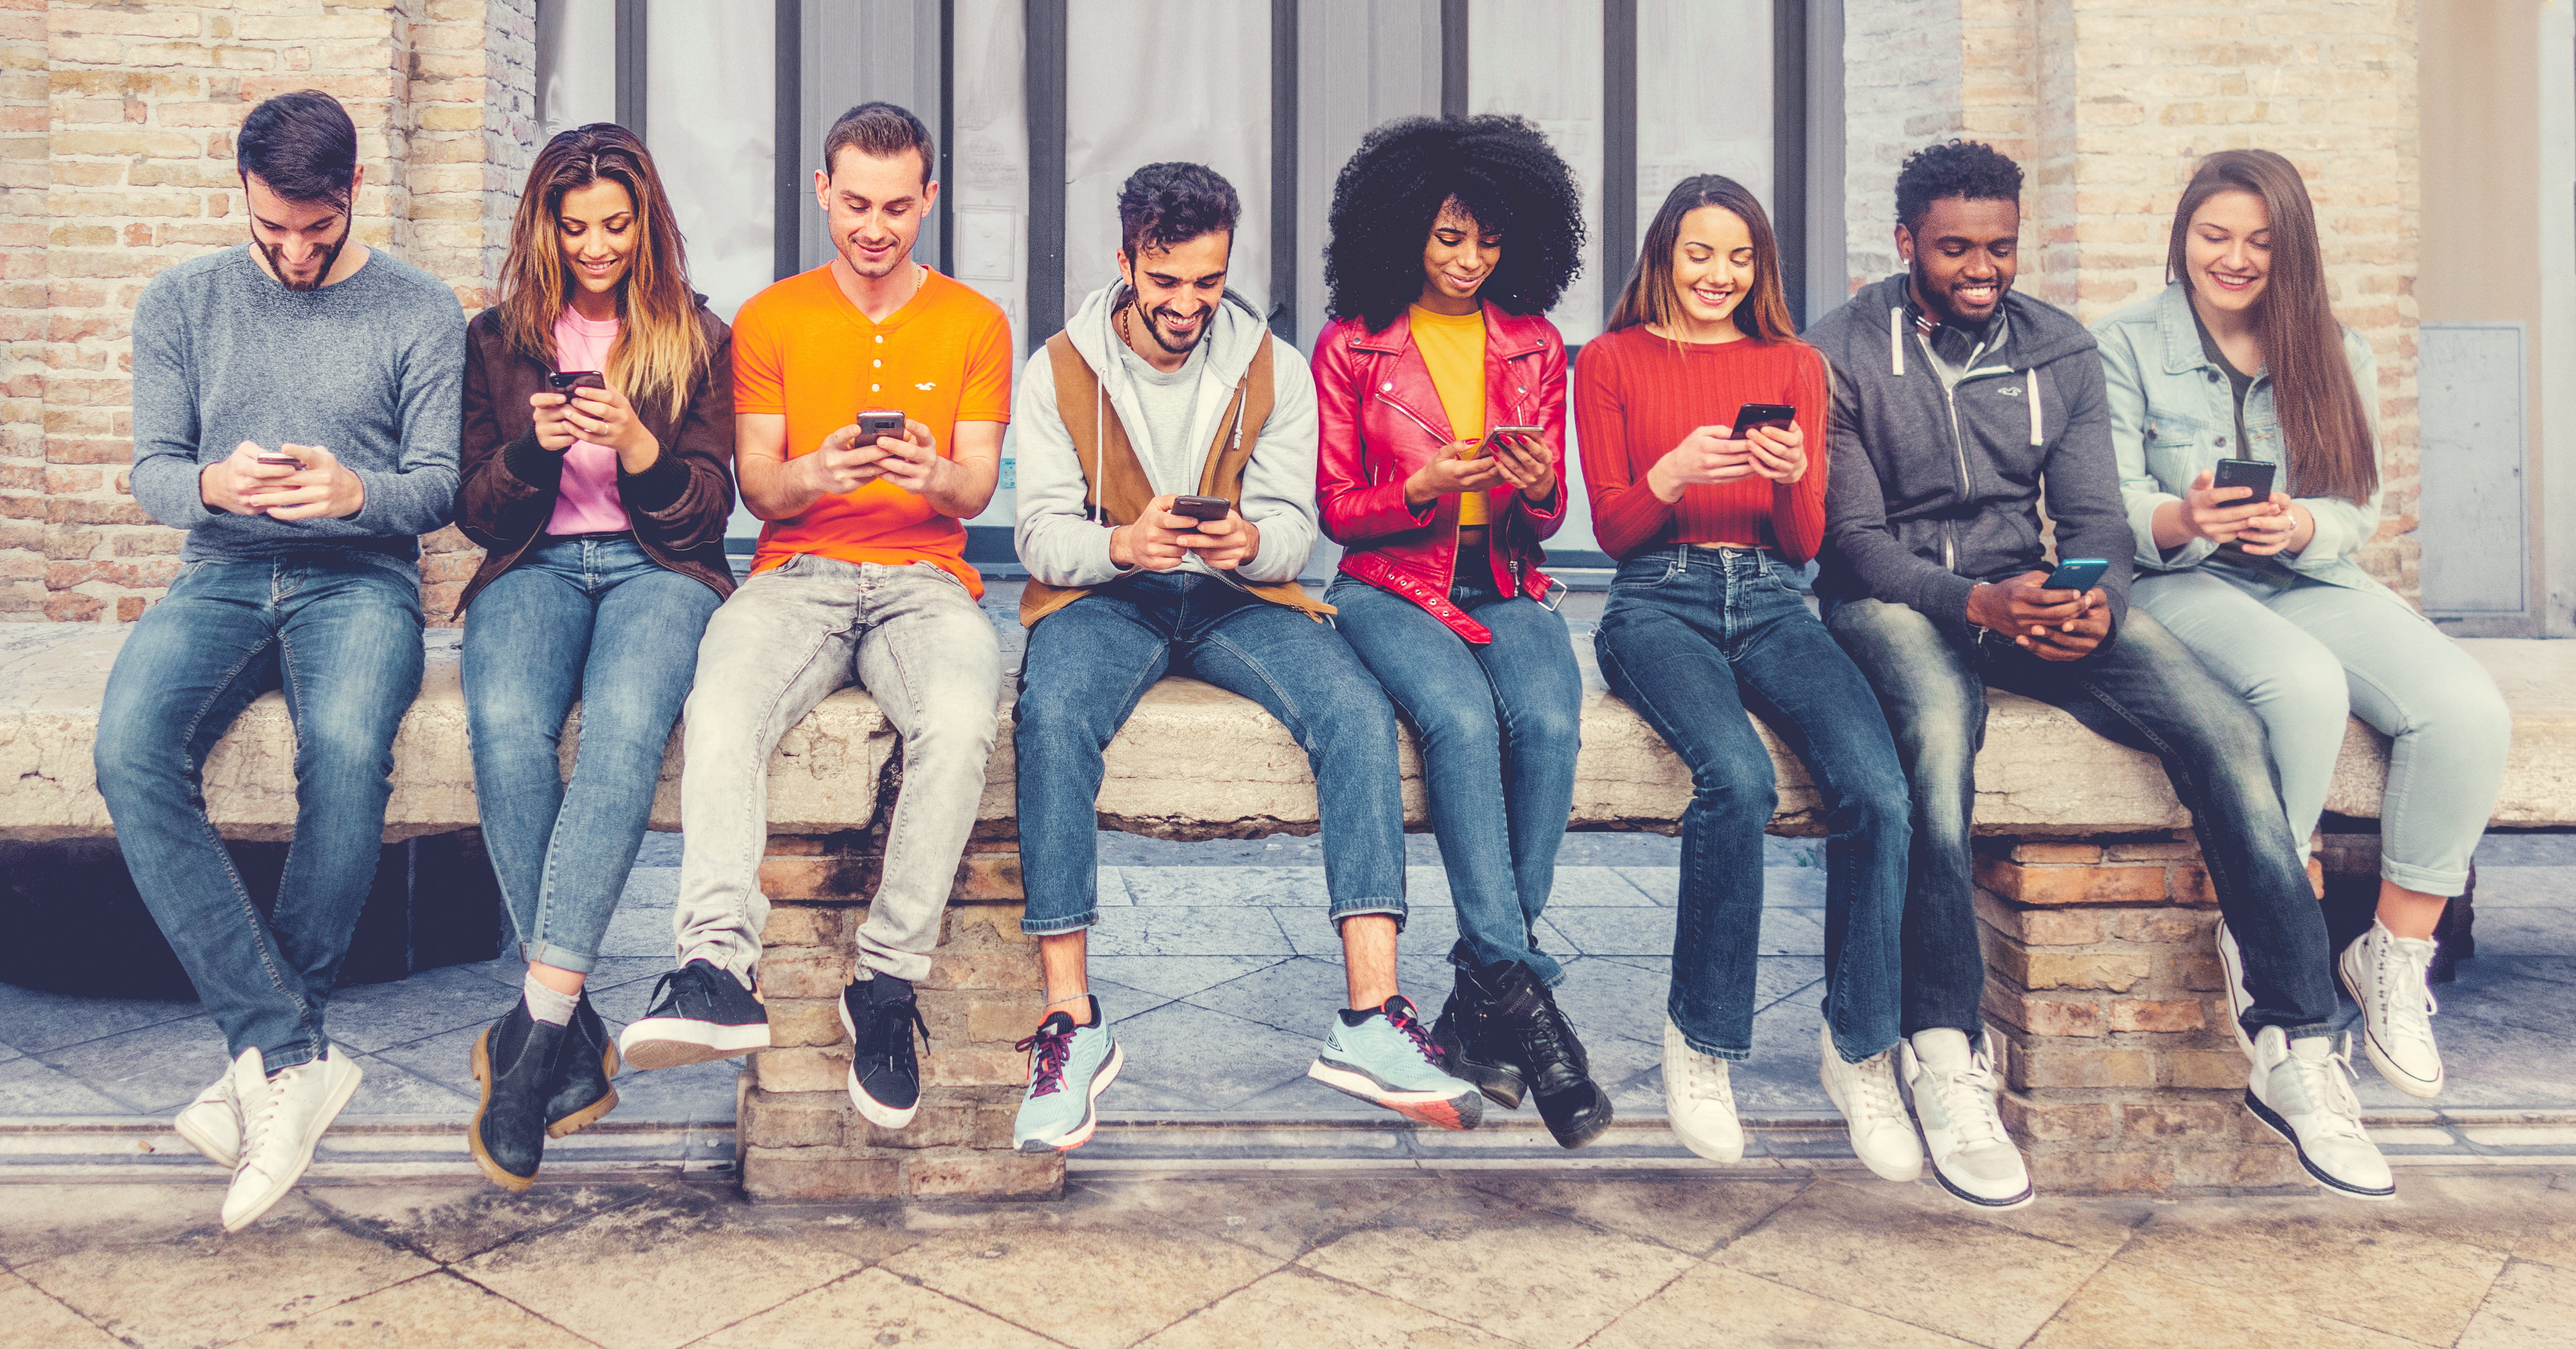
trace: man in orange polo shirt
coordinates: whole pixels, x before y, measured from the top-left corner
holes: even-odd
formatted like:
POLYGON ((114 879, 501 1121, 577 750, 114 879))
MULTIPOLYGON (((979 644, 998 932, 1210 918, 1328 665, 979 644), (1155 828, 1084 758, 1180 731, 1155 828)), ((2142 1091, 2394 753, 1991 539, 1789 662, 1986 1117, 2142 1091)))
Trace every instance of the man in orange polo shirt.
POLYGON ((756 876, 766 845, 766 768, 779 739, 828 694, 854 681, 865 687, 903 740, 903 782, 878 886, 855 940, 858 974, 841 1001, 856 1051, 847 1086, 860 1113, 882 1128, 909 1124, 919 1100, 912 982, 925 976, 957 865, 974 821, 995 732, 1001 665, 995 629, 977 605, 982 581, 964 559, 964 520, 982 512, 993 493, 1010 396, 1011 346, 1005 314, 988 299, 910 258, 923 219, 938 195, 930 136, 918 118, 893 104, 867 103, 833 125, 815 185, 838 255, 827 265, 774 284, 742 306, 732 334, 738 475, 744 502, 766 522, 749 581, 719 609, 706 630, 685 715, 684 858, 675 922, 678 970, 665 978, 652 1008, 622 1036, 624 1055, 638 1069, 708 1061, 768 1046, 768 1023, 752 987, 768 906, 756 876), (862 437, 857 422, 871 410, 902 414, 903 434, 862 437))

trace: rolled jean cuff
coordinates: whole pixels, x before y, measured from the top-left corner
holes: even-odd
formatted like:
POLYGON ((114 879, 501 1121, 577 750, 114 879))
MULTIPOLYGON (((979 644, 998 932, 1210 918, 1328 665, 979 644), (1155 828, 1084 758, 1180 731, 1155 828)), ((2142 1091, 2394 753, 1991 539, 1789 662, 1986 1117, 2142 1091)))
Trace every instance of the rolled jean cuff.
POLYGON ((595 954, 580 953, 562 945, 540 942, 532 945, 522 944, 521 951, 524 962, 531 964, 544 964, 550 967, 587 975, 596 969, 598 958, 595 954))
MULTIPOLYGON (((1748 1062, 1751 1052, 1750 1047, 1732 1049, 1719 1046, 1692 1036, 1688 1031, 1682 1031, 1682 1038, 1693 1051, 1732 1063, 1748 1062)), ((1673 1024, 1678 1028, 1679 1024, 1676 1019, 1673 1024)))
POLYGON ((2383 854, 2381 872, 2383 880, 2422 894, 2444 897, 2457 897, 2467 889, 2469 874, 2466 870, 2437 870, 2405 864, 2383 854))
POLYGON ((1349 917, 1381 914, 1391 916, 1396 920, 1399 933, 1403 930, 1408 912, 1405 900, 1401 896, 1390 898, 1362 898, 1334 900, 1329 910, 1328 921, 1336 924, 1349 917))
MULTIPOLYGON (((1521 962, 1539 976, 1541 984, 1551 989, 1561 986, 1567 974, 1562 965, 1542 953, 1532 952, 1538 963, 1534 964, 1527 960, 1521 962), (1549 972, 1541 973, 1542 966, 1549 972)), ((1471 944, 1463 935, 1452 947, 1447 957, 1448 962, 1454 969, 1473 970, 1480 967, 1471 944)))
POLYGON ((2312 1023, 2285 1028, 2285 1037, 2291 1041, 2332 1035, 2332 1027, 2327 1023, 2312 1023))
POLYGON ((284 1070, 314 1062, 319 1056, 308 1042, 300 1042, 291 1048, 274 1050, 263 1047, 261 1051, 264 1072, 272 1076, 284 1070))
POLYGON ((1098 924, 1098 909, 1094 908, 1073 916, 1061 918, 1031 919, 1024 913, 1021 923, 1023 935, 1040 937, 1065 934, 1085 930, 1098 924))

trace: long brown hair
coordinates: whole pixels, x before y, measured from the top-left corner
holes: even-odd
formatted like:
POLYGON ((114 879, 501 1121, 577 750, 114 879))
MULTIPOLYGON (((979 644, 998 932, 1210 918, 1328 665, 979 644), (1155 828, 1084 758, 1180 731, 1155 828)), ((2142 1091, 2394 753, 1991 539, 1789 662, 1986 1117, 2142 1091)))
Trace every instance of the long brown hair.
POLYGON ((696 316, 698 305, 688 281, 683 240, 648 150, 634 133, 613 123, 592 123, 556 135, 539 151, 515 214, 498 307, 504 337, 517 352, 551 368, 555 363, 554 326, 567 305, 568 269, 558 237, 558 217, 565 194, 604 179, 621 183, 633 201, 640 235, 617 293, 621 327, 603 374, 636 405, 660 400, 674 420, 681 414, 689 391, 712 357, 712 347, 696 316))
POLYGON ((2231 190, 2252 193, 2265 202, 2270 240, 2266 286, 2257 304, 2256 327, 2285 439, 2291 482, 2299 495, 2339 497, 2363 503, 2377 490, 2379 477, 2369 415, 2344 354, 2344 332, 2330 309, 2313 206, 2298 170, 2284 157, 2265 149, 2232 149, 2214 153, 2200 160, 2178 203, 2169 239, 2168 278, 2191 284, 2187 263, 2188 227, 2197 210, 2214 195, 2231 190))
POLYGON ((1674 259, 1681 222, 1692 211, 1710 205, 1737 215, 1746 225, 1754 251, 1752 287, 1731 312, 1732 321, 1745 336, 1768 342, 1796 342, 1795 324, 1786 303, 1775 233, 1758 199, 1737 181, 1723 175, 1707 174, 1684 178, 1671 190, 1646 231, 1636 263, 1607 326, 1613 332, 1640 325, 1675 327, 1682 316, 1674 275, 1674 259))

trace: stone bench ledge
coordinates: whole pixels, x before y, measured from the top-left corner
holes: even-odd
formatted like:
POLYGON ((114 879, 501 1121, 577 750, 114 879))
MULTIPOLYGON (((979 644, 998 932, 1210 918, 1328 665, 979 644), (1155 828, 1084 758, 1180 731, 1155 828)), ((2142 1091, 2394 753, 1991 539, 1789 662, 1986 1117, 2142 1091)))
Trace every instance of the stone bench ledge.
MULTIPOLYGON (((1099 809, 1105 825, 1166 838, 1239 837, 1315 828, 1317 802, 1301 749, 1258 705, 1190 678, 1167 678, 1150 691, 1111 749, 1099 809)), ((125 629, 32 625, 0 634, 0 837, 22 841, 112 836, 91 765, 100 698, 125 629)), ((2047 705, 1997 691, 1979 764, 1978 831, 2020 837, 2147 833, 2184 827, 2188 820, 2151 757, 2112 745, 2047 705)), ((2462 643, 2501 685, 2515 714, 2515 746, 2494 821, 2500 827, 2576 827, 2576 642, 2481 639, 2462 643)), ((783 739, 771 764, 769 822, 778 834, 817 834, 864 827, 872 821, 880 778, 897 740, 868 695, 849 688, 830 697, 783 739)), ((1689 796, 1688 773, 1652 729, 1603 687, 1588 640, 1575 643, 1587 687, 1572 828, 1672 831, 1689 796)), ((387 840, 475 828, 477 815, 455 632, 432 631, 424 688, 400 730, 387 840)), ((277 841, 292 836, 293 738, 280 694, 257 699, 223 739, 206 767, 206 795, 217 827, 229 838, 277 841)), ((2387 740, 2355 721, 2349 731, 2328 809, 2355 817, 2376 817, 2387 760, 2387 740)), ((1781 802, 1774 832, 1817 833, 1814 795, 1796 758, 1757 722, 1780 775, 1781 802)), ((1008 733, 999 737, 979 815, 989 822, 1011 818, 1014 758, 1008 733)), ((677 830, 680 748, 675 734, 655 802, 653 828, 677 830)), ((1402 766, 1409 823, 1426 822, 1419 761, 1407 735, 1402 766)), ((563 749, 568 770, 577 737, 577 710, 563 749)))

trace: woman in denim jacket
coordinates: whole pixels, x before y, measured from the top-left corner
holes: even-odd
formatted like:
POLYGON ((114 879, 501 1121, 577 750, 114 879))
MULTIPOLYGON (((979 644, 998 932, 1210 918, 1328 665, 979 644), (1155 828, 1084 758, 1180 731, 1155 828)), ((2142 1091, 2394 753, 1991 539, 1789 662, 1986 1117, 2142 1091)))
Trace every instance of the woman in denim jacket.
MULTIPOLYGON (((2395 738, 2382 815, 2383 863, 2376 922, 2336 958, 2338 978, 2363 1009, 2366 1052, 2387 1081, 2415 1097, 2434 1097, 2444 1082, 2425 977, 2446 900, 2465 891, 2472 856, 2496 798, 2510 738, 2508 709, 2482 667, 2352 559, 2380 524, 2376 366, 2368 343, 2331 316, 2312 206, 2294 166, 2269 150, 2226 150, 2201 161, 2173 217, 2165 291, 2098 324, 2123 488, 2139 548, 2133 596, 2264 718, 2292 828, 2306 839, 2320 818, 2350 712, 2395 738), (2259 501, 2248 487, 2212 488, 2217 463, 2236 457, 2274 465, 2275 490, 2259 501)), ((2222 926, 2219 938, 2232 1000, 2241 996, 2235 947, 2222 926)))

